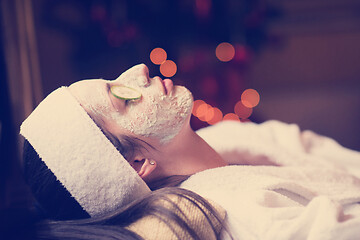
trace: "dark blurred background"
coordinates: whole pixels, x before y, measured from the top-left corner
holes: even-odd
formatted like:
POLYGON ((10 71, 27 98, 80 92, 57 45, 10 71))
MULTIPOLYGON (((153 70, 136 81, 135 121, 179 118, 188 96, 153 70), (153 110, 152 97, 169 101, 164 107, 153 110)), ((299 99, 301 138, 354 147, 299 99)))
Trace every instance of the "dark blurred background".
POLYGON ((224 117, 244 121, 262 122, 270 119, 299 124, 301 129, 308 129, 333 138, 346 147, 360 151, 360 0, 164 0, 1 0, 1 42, 0 63, 1 85, 1 114, 0 129, 1 159, 0 166, 1 208, 12 206, 23 206, 29 203, 28 191, 22 180, 20 170, 21 160, 21 140, 18 136, 19 125, 45 96, 61 85, 68 85, 75 81, 88 78, 115 79, 121 73, 135 64, 144 63, 149 67, 151 76, 171 77, 175 84, 186 85, 193 93, 196 103, 191 121, 193 128, 197 129, 215 123, 224 117), (174 71, 162 69, 150 59, 150 53, 157 48, 162 48, 176 67, 174 71), (250 95, 242 94, 251 88, 250 95))

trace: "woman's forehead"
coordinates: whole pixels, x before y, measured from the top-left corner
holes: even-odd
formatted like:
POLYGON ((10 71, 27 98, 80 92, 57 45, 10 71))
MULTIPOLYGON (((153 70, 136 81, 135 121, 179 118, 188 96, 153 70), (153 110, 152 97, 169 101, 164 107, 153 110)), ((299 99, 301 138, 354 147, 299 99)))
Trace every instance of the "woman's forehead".
POLYGON ((109 110, 110 102, 108 94, 107 85, 105 80, 97 79, 93 79, 89 80, 83 80, 75 83, 69 86, 69 89, 72 94, 82 106, 88 113, 92 112, 97 113, 105 113, 104 110, 109 110))

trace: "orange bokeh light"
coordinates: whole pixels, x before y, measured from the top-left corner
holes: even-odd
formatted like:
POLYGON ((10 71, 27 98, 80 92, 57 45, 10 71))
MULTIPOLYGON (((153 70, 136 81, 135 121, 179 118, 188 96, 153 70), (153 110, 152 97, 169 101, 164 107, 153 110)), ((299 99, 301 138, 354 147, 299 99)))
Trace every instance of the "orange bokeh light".
POLYGON ((194 116, 197 116, 197 111, 198 107, 206 103, 202 100, 195 100, 193 104, 192 113, 194 116))
POLYGON ((240 121, 239 117, 234 113, 229 113, 225 115, 223 119, 225 122, 225 120, 240 121))
POLYGON ((257 106, 260 100, 260 96, 258 92, 254 89, 247 89, 242 93, 241 97, 241 101, 244 106, 249 108, 253 108, 253 107, 257 106))
POLYGON ((165 50, 161 48, 156 48, 152 50, 150 54, 150 60, 155 64, 159 65, 165 62, 167 58, 167 54, 165 50))
POLYGON ((203 118, 203 121, 207 122, 211 120, 214 116, 214 108, 209 105, 208 106, 206 113, 203 118))
POLYGON ((240 119, 240 121, 245 123, 248 122, 253 122, 249 119, 240 119))
POLYGON ((242 119, 246 119, 250 117, 253 111, 253 109, 246 106, 240 101, 238 101, 235 106, 234 109, 235 114, 236 114, 242 119))
POLYGON ((214 111, 210 105, 206 103, 202 105, 198 108, 198 117, 201 121, 205 122, 209 120, 213 117, 214 113, 214 111))
POLYGON ((235 54, 235 49, 232 44, 225 42, 221 43, 216 47, 216 48, 215 52, 216 56, 220 61, 227 62, 233 59, 235 54))
POLYGON ((221 121, 223 116, 223 114, 221 110, 217 108, 213 108, 213 114, 214 112, 212 119, 211 119, 207 121, 209 123, 207 124, 213 125, 221 121))
POLYGON ((193 104, 192 113, 195 116, 200 120, 212 125, 222 120, 223 114, 221 110, 217 108, 213 107, 202 100, 195 100, 193 104))
POLYGON ((161 64, 160 67, 160 71, 163 76, 167 77, 171 77, 175 75, 177 71, 177 67, 176 63, 170 60, 167 60, 161 64))
POLYGON ((207 105, 204 101, 204 103, 198 106, 196 111, 195 116, 197 116, 199 119, 205 116, 207 112, 208 106, 209 108, 208 103, 207 105))

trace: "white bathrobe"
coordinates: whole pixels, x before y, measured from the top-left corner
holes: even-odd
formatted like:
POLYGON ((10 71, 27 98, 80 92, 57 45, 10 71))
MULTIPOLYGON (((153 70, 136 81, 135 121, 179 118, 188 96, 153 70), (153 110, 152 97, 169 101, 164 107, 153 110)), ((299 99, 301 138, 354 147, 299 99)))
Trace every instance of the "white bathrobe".
MULTIPOLYGON (((313 239, 319 240, 360 239, 360 153, 342 147, 332 139, 318 135, 310 131, 301 131, 296 124, 287 124, 276 121, 269 121, 262 124, 242 123, 227 121, 198 131, 199 135, 204 139, 230 164, 238 164, 207 170, 196 174, 180 185, 218 203, 227 211, 227 223, 230 233, 234 239, 259 239, 263 240, 270 239, 313 239)), ((222 239, 230 239, 225 231, 222 239)))

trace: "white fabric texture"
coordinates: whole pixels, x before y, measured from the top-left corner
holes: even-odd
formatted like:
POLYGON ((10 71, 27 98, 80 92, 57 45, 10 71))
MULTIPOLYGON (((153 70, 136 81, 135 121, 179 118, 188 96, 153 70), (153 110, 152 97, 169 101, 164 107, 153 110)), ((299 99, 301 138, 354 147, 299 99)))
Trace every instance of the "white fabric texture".
POLYGON ((144 181, 139 177, 137 173, 106 137, 72 95, 66 87, 62 87, 49 94, 22 124, 20 132, 32 145, 40 157, 63 185, 90 216, 98 216, 104 214, 122 206, 150 192, 150 190, 144 181))
MULTIPOLYGON (((236 165, 212 169, 197 173, 180 185, 218 203, 227 211, 227 223, 234 239, 259 239, 263 240, 272 239, 280 240, 291 239, 320 239, 325 240, 336 239, 359 239, 360 233, 360 182, 358 173, 360 169, 360 153, 342 147, 333 140, 308 131, 302 132, 296 124, 287 124, 276 121, 269 121, 262 124, 246 123, 237 123, 228 121, 198 131, 199 135, 203 138, 228 162, 236 165)), ((225 232, 222 239, 229 239, 225 232)))

